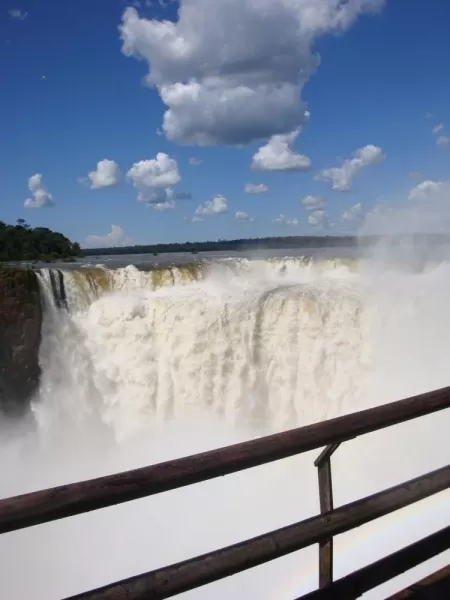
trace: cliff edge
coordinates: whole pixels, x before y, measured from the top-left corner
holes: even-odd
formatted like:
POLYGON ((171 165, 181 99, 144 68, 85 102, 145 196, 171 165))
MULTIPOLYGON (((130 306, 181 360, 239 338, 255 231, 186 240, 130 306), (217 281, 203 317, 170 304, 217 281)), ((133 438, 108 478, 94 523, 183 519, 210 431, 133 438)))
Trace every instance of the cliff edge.
POLYGON ((30 269, 20 269, 0 266, 0 411, 8 413, 19 414, 25 410, 39 383, 40 371, 38 356, 41 334, 42 313, 38 279, 36 273, 30 269))

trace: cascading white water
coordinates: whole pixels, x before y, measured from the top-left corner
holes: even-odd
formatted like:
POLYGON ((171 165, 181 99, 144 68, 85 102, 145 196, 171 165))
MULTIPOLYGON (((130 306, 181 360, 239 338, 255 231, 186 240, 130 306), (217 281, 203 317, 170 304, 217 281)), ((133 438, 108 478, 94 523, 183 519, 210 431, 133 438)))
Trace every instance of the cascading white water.
MULTIPOLYGON (((375 269, 342 261, 311 261, 288 259, 267 261, 229 260, 210 265, 143 272, 136 269, 64 271, 61 279, 44 270, 40 276, 47 307, 40 356, 43 373, 39 395, 32 407, 38 428, 30 435, 17 434, 2 446, 2 462, 11 461, 0 487, 3 496, 152 463, 346 413, 450 384, 450 264, 442 263, 416 273, 375 269)), ((0 537, 0 566, 7 599, 41 598, 58 598, 185 558, 297 521, 318 511, 316 474, 312 463, 316 452, 175 492, 0 537), (18 565, 30 575, 18 580, 18 565)), ((347 502, 445 464, 450 454, 449 414, 442 413, 343 444, 332 461, 337 505, 347 502)), ((347 572, 446 524, 450 494, 443 494, 337 539, 337 575, 347 572)), ((182 596, 196 598, 229 598, 291 599, 316 585, 317 550, 313 548, 182 596)), ((418 578, 426 567, 422 567, 382 589, 394 589, 418 578)), ((435 559, 434 565, 444 564, 446 556, 435 559)))

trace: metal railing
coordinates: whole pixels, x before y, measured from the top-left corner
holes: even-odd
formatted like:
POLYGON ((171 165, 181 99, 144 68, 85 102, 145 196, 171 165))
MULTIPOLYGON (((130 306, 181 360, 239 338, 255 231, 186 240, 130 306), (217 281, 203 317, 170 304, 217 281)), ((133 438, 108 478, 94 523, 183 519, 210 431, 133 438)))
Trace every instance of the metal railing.
POLYGON ((442 389, 311 425, 187 457, 117 474, 0 500, 0 533, 9 532, 164 492, 268 463, 326 446, 315 462, 318 472, 321 513, 316 516, 225 548, 74 596, 70 599, 109 600, 138 600, 167 598, 226 577, 317 543, 319 547, 319 589, 302 598, 355 598, 383 582, 450 548, 450 526, 333 583, 333 536, 343 533, 432 495, 450 488, 450 465, 338 508, 333 507, 330 457, 341 443, 362 435, 446 409, 450 408, 450 387, 442 389))

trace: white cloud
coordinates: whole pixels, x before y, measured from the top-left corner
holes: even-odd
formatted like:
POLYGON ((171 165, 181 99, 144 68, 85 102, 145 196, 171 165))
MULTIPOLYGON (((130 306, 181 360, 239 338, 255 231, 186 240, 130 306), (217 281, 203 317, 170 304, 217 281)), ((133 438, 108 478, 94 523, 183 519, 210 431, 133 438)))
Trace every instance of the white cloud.
POLYGON ((153 188, 166 187, 177 184, 181 180, 178 170, 177 160, 171 158, 165 153, 159 152, 154 159, 144 160, 134 163, 126 175, 132 180, 134 186, 138 188, 143 187, 153 188))
POLYGON ((237 211, 235 215, 236 219, 241 220, 252 222, 254 222, 254 218, 251 218, 247 212, 243 211, 237 211))
POLYGON ((8 11, 11 18, 19 20, 23 20, 28 16, 28 12, 23 11, 19 9, 11 9, 8 11))
POLYGON ((28 186, 33 198, 29 198, 25 200, 24 205, 27 208, 44 208, 54 206, 53 196, 49 193, 46 187, 43 183, 41 174, 35 174, 29 178, 28 182, 28 186))
POLYGON ((88 177, 91 183, 90 185, 91 189, 97 189, 114 186, 119 183, 121 176, 119 166, 113 160, 103 159, 97 163, 97 167, 96 170, 89 173, 88 177))
POLYGON ((332 188, 334 191, 345 192, 350 190, 353 178, 363 169, 371 165, 379 164, 384 161, 385 157, 381 148, 373 145, 367 145, 356 150, 354 154, 354 158, 344 160, 341 167, 335 167, 322 170, 314 179, 332 182, 332 188))
POLYGON ((152 207, 157 204, 174 204, 175 195, 174 191, 170 188, 162 188, 146 187, 144 186, 140 188, 137 196, 137 200, 152 207))
POLYGON ((288 134, 277 135, 273 135, 267 143, 259 148, 257 152, 253 155, 251 169, 258 170, 291 171, 308 169, 311 165, 311 161, 307 156, 297 153, 291 148, 300 131, 299 129, 288 134))
POLYGON ((301 201, 303 205, 307 211, 319 210, 324 208, 325 204, 324 199, 320 197, 317 197, 312 195, 308 195, 301 200, 301 201))
POLYGON ((444 124, 442 123, 440 123, 438 124, 432 128, 432 133, 435 134, 439 132, 444 128, 444 124))
POLYGON ((216 195, 213 200, 209 200, 198 206, 195 212, 196 215, 210 215, 215 214, 224 213, 228 211, 228 206, 227 201, 224 197, 220 195, 216 195))
POLYGON ((245 188, 244 189, 245 193, 250 194, 256 194, 265 193, 269 191, 269 187, 264 184, 254 184, 248 183, 250 184, 245 184, 245 188))
POLYGON ((348 208, 343 214, 342 217, 343 220, 351 222, 360 222, 364 217, 364 211, 360 202, 348 208))
POLYGON ((330 226, 327 214, 325 210, 316 210, 311 212, 308 218, 308 222, 314 229, 321 230, 326 229, 330 226))
POLYGON ((442 147, 446 146, 450 144, 450 137, 448 136, 439 136, 436 141, 437 145, 438 145, 442 147))
POLYGON ((203 220, 202 218, 194 216, 191 220, 193 222, 202 222, 203 220))
POLYGON ((189 161, 189 165, 194 166, 200 166, 203 162, 202 160, 195 157, 190 157, 188 163, 189 161))
POLYGON ((93 248, 107 247, 124 246, 129 246, 134 245, 134 241, 130 238, 126 236, 123 230, 120 226, 112 224, 111 227, 111 231, 107 234, 103 236, 93 235, 88 235, 85 239, 86 245, 93 248))
POLYGON ((280 214, 279 216, 274 219, 273 218, 273 222, 281 225, 293 226, 297 226, 299 224, 299 220, 295 217, 290 219, 286 218, 284 214, 280 214))
POLYGON ((430 112, 425 112, 424 118, 426 119, 430 119, 434 118, 434 114, 430 112))
MULTIPOLYGON (((127 173, 128 178, 139 191, 137 198, 139 202, 142 202, 157 210, 166 210, 175 208, 174 198, 178 197, 170 186, 175 185, 180 182, 181 178, 178 169, 177 160, 170 158, 167 154, 159 152, 154 159, 144 160, 134 163, 127 173)), ((189 194, 179 193, 180 200, 186 198, 189 194)))
POLYGON ((172 210, 176 208, 176 206, 175 202, 170 200, 167 200, 163 202, 150 203, 149 205, 152 209, 163 212, 163 211, 172 210))
POLYGON ((428 201, 426 202, 445 200, 450 203, 450 181, 439 181, 427 180, 420 183, 409 192, 408 199, 413 202, 420 201, 428 201))
POLYGON ((306 120, 305 107, 301 99, 301 91, 321 59, 311 51, 316 39, 328 32, 342 32, 348 29, 362 13, 374 12, 382 8, 385 0, 229 0, 215 3, 212 11, 211 0, 180 0, 177 21, 140 18, 136 10, 130 6, 124 11, 120 28, 123 43, 122 52, 126 55, 145 59, 150 67, 146 83, 156 87, 167 109, 164 115, 163 128, 168 138, 177 142, 205 145, 227 144, 232 145, 242 144, 295 130, 306 120))

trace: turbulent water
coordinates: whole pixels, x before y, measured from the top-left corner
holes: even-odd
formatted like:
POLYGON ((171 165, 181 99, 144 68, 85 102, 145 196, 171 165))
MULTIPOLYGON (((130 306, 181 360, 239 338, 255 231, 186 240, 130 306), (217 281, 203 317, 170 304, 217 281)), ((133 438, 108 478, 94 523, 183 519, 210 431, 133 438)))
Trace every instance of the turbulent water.
MULTIPOLYGON (((440 262, 415 269, 377 267, 372 261, 285 259, 269 260, 227 260, 142 271, 132 266, 120 269, 90 268, 68 271, 42 270, 39 275, 46 308, 40 356, 43 375, 31 418, 3 435, 0 459, 8 466, 0 482, 0 494, 5 496, 142 465, 321 420, 450 384, 450 263, 440 262)), ((178 491, 0 537, 0 570, 7 599, 58 598, 188 557, 297 521, 318 512, 317 486, 313 463, 316 453, 311 453, 178 491)), ((448 411, 346 443, 332 460, 337 506, 447 463, 450 455, 448 411)), ((337 539, 336 575, 341 575, 446 524, 450 495, 444 493, 337 539)), ((312 548, 182 596, 194 598, 259 598, 263 600, 290 600, 317 585, 317 548, 312 548)), ((447 561, 448 554, 383 587, 383 591, 398 589, 447 561)), ((380 597, 379 590, 366 597, 380 597)))

